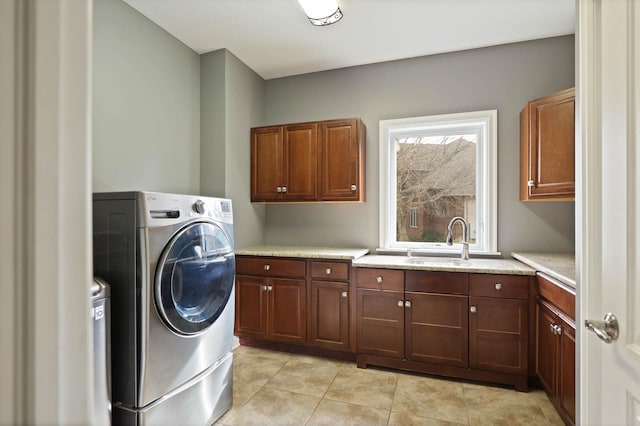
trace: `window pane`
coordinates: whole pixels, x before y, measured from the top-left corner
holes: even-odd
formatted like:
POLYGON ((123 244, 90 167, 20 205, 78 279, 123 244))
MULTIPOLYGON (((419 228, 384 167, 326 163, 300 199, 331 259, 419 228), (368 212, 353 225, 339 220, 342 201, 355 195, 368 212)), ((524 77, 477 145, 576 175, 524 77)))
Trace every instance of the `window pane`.
MULTIPOLYGON (((395 138, 396 202, 396 242, 445 242, 448 222, 455 216, 460 216, 466 219, 470 226, 469 243, 476 244, 476 181, 477 133, 439 135, 430 133, 429 134, 395 138)), ((462 238, 462 227, 455 227, 454 242, 460 242, 462 238)))

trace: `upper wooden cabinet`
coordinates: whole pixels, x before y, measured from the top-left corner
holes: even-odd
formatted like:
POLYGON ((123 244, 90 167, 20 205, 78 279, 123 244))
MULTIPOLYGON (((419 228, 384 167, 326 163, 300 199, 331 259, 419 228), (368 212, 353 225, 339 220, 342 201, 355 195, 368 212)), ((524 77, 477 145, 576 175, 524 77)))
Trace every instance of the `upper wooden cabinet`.
POLYGON ((255 128, 251 128, 251 202, 265 202, 364 201, 364 173, 365 127, 360 119, 342 119, 317 122, 301 123, 255 128))
POLYGON ((252 201, 311 201, 317 199, 317 155, 318 145, 317 141, 318 129, 317 123, 305 123, 290 125, 256 128, 251 130, 251 147, 252 155, 251 179, 252 201))
POLYGON ((521 174, 520 201, 567 200, 574 200, 575 194, 575 129, 575 89, 571 88, 545 97, 528 102, 520 114, 521 132, 521 174))

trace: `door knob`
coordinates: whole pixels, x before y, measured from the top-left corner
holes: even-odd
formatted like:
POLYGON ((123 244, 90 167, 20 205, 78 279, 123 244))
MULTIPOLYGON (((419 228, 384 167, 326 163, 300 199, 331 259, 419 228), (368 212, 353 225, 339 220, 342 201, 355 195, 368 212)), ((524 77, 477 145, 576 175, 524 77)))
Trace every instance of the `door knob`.
POLYGON ((619 327, 617 319, 613 313, 607 313, 604 317, 604 321, 592 320, 585 320, 585 325, 587 329, 592 331, 602 340, 606 343, 611 343, 618 338, 619 334, 619 327))

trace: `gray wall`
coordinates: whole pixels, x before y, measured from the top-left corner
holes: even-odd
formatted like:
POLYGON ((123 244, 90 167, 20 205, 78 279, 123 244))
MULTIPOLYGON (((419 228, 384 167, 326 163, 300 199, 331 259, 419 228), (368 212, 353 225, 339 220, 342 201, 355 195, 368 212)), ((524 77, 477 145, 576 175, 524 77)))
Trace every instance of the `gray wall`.
POLYGON ((373 249, 378 246, 379 189, 378 156, 378 121, 386 119, 490 109, 498 109, 498 248, 505 256, 514 251, 539 251, 572 252, 574 248, 574 204, 570 202, 526 203, 519 202, 519 112, 527 101, 574 85, 574 36, 547 39, 349 68, 266 81, 265 125, 356 116, 362 118, 367 127, 366 204, 326 205, 268 205, 266 219, 266 244, 304 244, 361 246, 373 249))
POLYGON ((264 243, 265 206, 250 203, 250 128, 260 125, 264 120, 264 80, 227 50, 223 49, 218 51, 206 54, 201 57, 202 96, 201 101, 201 190, 204 195, 227 197, 233 199, 236 247, 243 247, 264 243))
POLYGON ((111 0, 94 0, 93 22, 93 191, 146 190, 181 193, 198 193, 200 188, 200 58, 196 53, 123 2, 111 0))

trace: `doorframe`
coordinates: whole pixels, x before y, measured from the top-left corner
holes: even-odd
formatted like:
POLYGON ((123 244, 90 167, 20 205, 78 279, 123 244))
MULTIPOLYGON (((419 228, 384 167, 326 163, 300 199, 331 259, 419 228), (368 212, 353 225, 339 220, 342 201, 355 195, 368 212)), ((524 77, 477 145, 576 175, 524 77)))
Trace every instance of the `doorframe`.
POLYGON ((90 286, 92 278, 91 219, 91 88, 92 0, 7 0, 0 2, 0 85, 3 95, 0 100, 0 195, 3 201, 3 218, 0 222, 0 269, 3 273, 3 295, 0 299, 0 404, 0 424, 92 424, 93 390, 92 325, 90 321, 90 286))
POLYGON ((602 239, 602 202, 603 194, 602 189, 603 167, 601 162, 603 145, 601 123, 601 66, 602 50, 599 30, 601 15, 600 0, 576 0, 576 16, 577 20, 576 37, 576 146, 576 243, 577 307, 576 311, 577 371, 576 379, 577 401, 576 424, 598 424, 603 417, 603 408, 598 399, 592 401, 602 387, 602 378, 601 373, 603 344, 599 340, 585 336, 584 322, 586 318, 597 318, 602 315, 603 310, 601 297, 603 284, 602 265, 603 244, 602 239))

